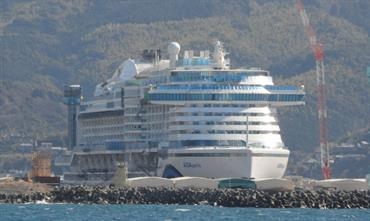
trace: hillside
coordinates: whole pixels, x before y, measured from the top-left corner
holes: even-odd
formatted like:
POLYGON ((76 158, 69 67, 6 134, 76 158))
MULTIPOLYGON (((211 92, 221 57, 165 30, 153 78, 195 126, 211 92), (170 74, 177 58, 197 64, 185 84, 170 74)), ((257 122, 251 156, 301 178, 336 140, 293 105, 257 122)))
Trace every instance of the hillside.
MULTIPOLYGON (((211 0, 193 1, 186 0, 120 1, 111 0, 103 1, 78 0, 74 1, 52 0, 2 0, 0 4, 0 122, 1 146, 4 150, 8 149, 14 141, 14 137, 28 141, 32 139, 49 140, 63 144, 66 134, 66 109, 62 103, 62 90, 64 85, 72 83, 82 84, 87 99, 91 96, 92 88, 103 79, 111 76, 118 64, 128 57, 134 57, 146 48, 160 48, 165 51, 167 43, 171 41, 178 41, 183 48, 208 49, 215 38, 224 42, 234 67, 258 66, 270 70, 278 83, 289 83, 304 84, 307 92, 306 106, 281 110, 280 117, 284 141, 294 151, 313 152, 318 144, 315 89, 316 83, 314 60, 293 1, 244 0, 216 1, 211 0)), ((325 59, 328 90, 329 137, 331 142, 336 142, 359 131, 370 129, 370 85, 366 77, 366 68, 370 63, 370 12, 370 2, 358 0, 316 1, 304 1, 309 16, 320 40, 324 43, 326 55, 325 59)))

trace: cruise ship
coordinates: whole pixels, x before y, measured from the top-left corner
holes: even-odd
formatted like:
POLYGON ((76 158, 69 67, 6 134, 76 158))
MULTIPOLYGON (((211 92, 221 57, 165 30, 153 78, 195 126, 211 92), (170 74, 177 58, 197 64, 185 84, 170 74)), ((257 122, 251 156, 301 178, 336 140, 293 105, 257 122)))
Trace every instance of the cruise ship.
POLYGON ((268 71, 258 68, 230 68, 230 62, 221 42, 216 40, 212 51, 207 50, 201 51, 185 50, 180 56, 180 44, 172 41, 167 48, 168 54, 165 59, 160 50, 144 50, 141 59, 127 59, 117 69, 111 78, 95 86, 94 100, 81 102, 78 115, 77 143, 70 161, 71 171, 65 174, 64 179, 96 180, 96 182, 107 181, 112 178, 118 162, 125 162, 128 166, 129 176, 159 176, 168 178, 186 176, 216 178, 233 177, 256 178, 281 178, 284 174, 288 163, 289 151, 282 141, 277 115, 277 107, 304 105, 304 86, 274 85, 273 80, 268 71))

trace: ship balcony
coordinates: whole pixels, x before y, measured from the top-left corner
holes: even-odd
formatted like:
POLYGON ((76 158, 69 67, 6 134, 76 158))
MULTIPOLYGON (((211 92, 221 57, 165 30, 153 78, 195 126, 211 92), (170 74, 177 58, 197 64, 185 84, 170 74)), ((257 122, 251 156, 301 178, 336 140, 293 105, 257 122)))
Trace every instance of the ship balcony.
POLYGON ((267 131, 275 131, 279 132, 280 130, 278 125, 228 125, 172 125, 168 128, 172 131, 177 130, 193 130, 212 131, 216 130, 233 131, 241 131, 245 134, 245 131, 262 131, 260 132, 267 131))
POLYGON ((228 104, 252 104, 269 105, 279 106, 304 105, 304 93, 278 93, 274 94, 268 93, 225 93, 221 92, 213 93, 199 93, 189 92, 185 93, 177 92, 169 93, 159 91, 161 92, 153 92, 149 95, 151 104, 157 104, 180 105, 191 104, 200 103, 198 104, 213 102, 211 103, 228 104))

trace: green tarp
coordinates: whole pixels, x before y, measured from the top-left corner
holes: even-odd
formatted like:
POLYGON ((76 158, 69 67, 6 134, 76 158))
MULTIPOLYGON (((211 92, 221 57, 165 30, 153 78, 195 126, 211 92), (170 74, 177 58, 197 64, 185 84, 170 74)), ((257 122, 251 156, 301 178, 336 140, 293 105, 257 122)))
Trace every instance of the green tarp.
POLYGON ((226 178, 219 180, 218 187, 219 188, 233 188, 250 189, 256 189, 256 185, 255 182, 249 179, 237 178, 226 178))

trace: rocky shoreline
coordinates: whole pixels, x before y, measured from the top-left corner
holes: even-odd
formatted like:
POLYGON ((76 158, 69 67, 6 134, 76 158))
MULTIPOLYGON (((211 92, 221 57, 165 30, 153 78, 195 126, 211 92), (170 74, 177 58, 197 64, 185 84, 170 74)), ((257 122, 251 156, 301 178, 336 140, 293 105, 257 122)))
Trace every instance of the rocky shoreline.
POLYGON ((0 203, 8 203, 12 204, 25 203, 36 203, 40 202, 49 203, 71 203, 94 204, 171 204, 196 205, 201 204, 206 205, 230 207, 278 208, 370 208, 370 191, 352 191, 348 192, 344 191, 324 190, 311 191, 307 190, 285 191, 280 192, 278 191, 270 192, 255 190, 231 189, 197 189, 189 188, 185 189, 165 188, 123 188, 76 186, 74 187, 68 186, 55 187, 51 192, 13 193, 0 193, 0 203))

